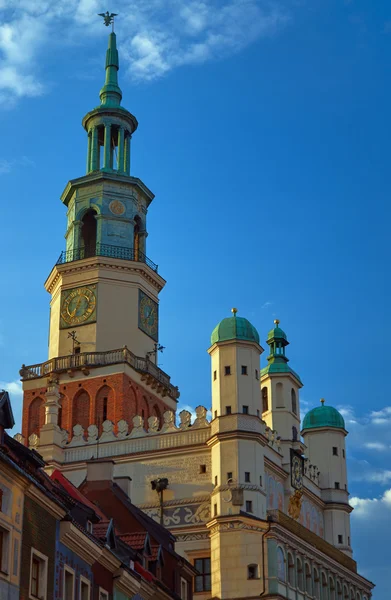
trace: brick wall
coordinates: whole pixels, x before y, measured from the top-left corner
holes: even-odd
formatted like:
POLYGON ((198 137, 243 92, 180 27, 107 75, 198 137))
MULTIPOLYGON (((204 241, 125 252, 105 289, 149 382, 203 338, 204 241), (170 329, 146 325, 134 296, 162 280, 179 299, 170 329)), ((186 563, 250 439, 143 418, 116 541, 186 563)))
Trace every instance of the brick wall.
POLYGON ((54 584, 55 562, 56 541, 57 521, 41 506, 27 496, 26 495, 24 503, 23 528, 21 557, 20 600, 29 600, 30 565, 31 557, 31 548, 33 547, 43 554, 48 557, 47 600, 54 598, 54 584))
MULTIPOLYGON (((168 410, 168 406, 148 389, 137 384, 127 375, 123 373, 97 377, 81 377, 60 385, 61 399, 61 427, 65 429, 71 434, 73 426, 78 423, 82 424, 85 429, 93 423, 102 425, 104 398, 107 398, 107 418, 115 424, 121 419, 127 420, 130 430, 132 426, 132 418, 137 414, 142 415, 146 423, 149 416, 156 415, 161 421, 164 410, 168 410)), ((22 434, 27 438, 33 431, 37 433, 44 423, 44 411, 42 402, 41 408, 37 411, 37 397, 45 398, 46 388, 38 388, 34 390, 28 390, 24 391, 22 434)))

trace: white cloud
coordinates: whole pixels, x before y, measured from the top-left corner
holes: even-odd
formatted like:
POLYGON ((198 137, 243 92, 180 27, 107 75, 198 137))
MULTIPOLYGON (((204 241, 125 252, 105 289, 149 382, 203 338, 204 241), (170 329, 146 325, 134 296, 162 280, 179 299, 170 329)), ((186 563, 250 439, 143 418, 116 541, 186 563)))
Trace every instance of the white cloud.
POLYGON ((23 394, 22 385, 20 380, 15 380, 10 382, 0 381, 0 389, 8 391, 10 398, 15 421, 15 426, 11 431, 7 431, 11 436, 21 430, 22 410, 22 404, 23 394))
MULTIPOLYGON (((142 0, 118 0, 115 9, 120 15, 117 30, 121 54, 121 62, 132 78, 143 80, 152 80, 179 66, 199 63, 220 58, 239 51, 260 37, 272 35, 286 25, 290 17, 286 4, 290 0, 208 0, 152 0, 147 3, 142 0)), ((107 10, 102 0, 58 0, 54 3, 47 0, 0 0, 0 8, 4 9, 3 22, 0 28, 0 100, 3 106, 9 106, 16 98, 38 96, 44 92, 46 82, 42 80, 42 64, 51 48, 71 43, 87 45, 88 37, 103 36, 102 22, 97 18, 97 13, 107 10)))
POLYGON ((372 450, 383 451, 390 449, 390 446, 380 442, 369 442, 364 444, 365 447, 372 450))
MULTIPOLYGON (((35 162, 23 155, 20 159, 16 159, 11 161, 3 159, 0 159, 0 175, 8 174, 16 167, 21 166, 25 167, 26 166, 35 166, 35 162)), ((0 330, 0 345, 4 344, 3 337, 0 330)))
POLYGON ((354 517, 359 518, 366 518, 372 515, 376 518, 378 514, 379 509, 385 508, 387 510, 391 510, 391 489, 387 489, 380 498, 376 498, 370 499, 366 498, 352 497, 350 500, 350 505, 355 509, 354 513, 354 517))
POLYGON ((10 382, 8 382, 0 381, 0 389, 4 390, 8 392, 9 392, 11 399, 15 396, 19 397, 23 395, 23 393, 21 381, 17 380, 10 382))

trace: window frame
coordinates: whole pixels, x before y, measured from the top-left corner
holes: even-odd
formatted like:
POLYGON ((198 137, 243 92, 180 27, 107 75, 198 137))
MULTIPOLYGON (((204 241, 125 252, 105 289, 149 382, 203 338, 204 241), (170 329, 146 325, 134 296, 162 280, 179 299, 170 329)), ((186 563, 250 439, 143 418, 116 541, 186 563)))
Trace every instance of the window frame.
POLYGON ((11 531, 5 526, 1 522, 0 528, 0 532, 1 536, 0 541, 0 572, 2 575, 9 576, 11 572, 10 567, 10 553, 11 531))
POLYGON ((226 415, 231 415, 232 413, 232 406, 227 406, 225 407, 226 411, 226 415))
POLYGON ((109 600, 109 592, 103 588, 99 586, 98 593, 98 600, 109 600))
POLYGON ((79 578, 79 591, 78 589, 79 595, 79 600, 83 600, 82 595, 82 584, 87 585, 88 589, 88 600, 92 599, 91 598, 91 581, 82 575, 80 575, 79 578))
POLYGON ((231 367, 230 365, 226 365, 225 367, 224 365, 224 375, 227 376, 231 375, 231 367))
POLYGON ((189 584, 188 580, 181 576, 180 579, 180 594, 181 600, 188 600, 189 592, 189 584), (184 584, 185 589, 185 593, 184 595, 182 594, 183 586, 184 584))
POLYGON ((64 563, 63 590, 63 597, 65 600, 75 600, 76 576, 75 570, 70 567, 69 565, 65 564, 64 563), (68 599, 67 595, 66 594, 66 583, 67 579, 66 577, 66 573, 69 573, 72 577, 73 582, 72 587, 72 595, 70 599, 68 599))
POLYGON ((242 408, 242 414, 244 414, 248 415, 249 413, 249 406, 247 405, 243 405, 242 408))
POLYGON ((245 472, 245 483, 251 483, 251 473, 249 472, 245 472))
POLYGON ((260 579, 259 574, 259 565, 254 563, 250 563, 252 564, 247 565, 247 580, 258 580, 260 579), (250 576, 250 569, 254 569, 254 576, 250 576))
POLYGON ((47 600, 47 591, 48 569, 48 557, 32 546, 30 556, 30 564, 29 587, 29 599, 34 600, 47 600), (38 596, 33 595, 32 590, 32 568, 34 557, 44 567, 39 570, 41 571, 38 575, 38 596), (43 590, 40 589, 42 586, 43 590))
POLYGON ((333 456, 337 456, 339 455, 338 452, 338 447, 334 447, 333 445, 332 450, 332 454, 333 456))
POLYGON ((202 561, 203 570, 198 572, 201 574, 194 576, 194 592, 195 594, 199 593, 203 593, 211 590, 211 556, 200 556, 194 558, 194 565, 197 570, 196 563, 198 561, 202 561), (196 583, 198 578, 202 577, 202 590, 196 590, 196 583), (204 563, 209 559, 209 571, 204 571, 204 563), (205 578, 209 576, 210 578, 210 587, 205 587, 205 578))
POLYGON ((247 365, 241 365, 241 373, 242 375, 246 375, 247 377, 248 373, 248 369, 247 365))
POLYGON ((252 500, 247 500, 245 501, 246 513, 250 513, 253 514, 253 505, 252 500))
POLYGON ((213 381, 216 381, 217 379, 217 370, 214 370, 213 373, 213 381))

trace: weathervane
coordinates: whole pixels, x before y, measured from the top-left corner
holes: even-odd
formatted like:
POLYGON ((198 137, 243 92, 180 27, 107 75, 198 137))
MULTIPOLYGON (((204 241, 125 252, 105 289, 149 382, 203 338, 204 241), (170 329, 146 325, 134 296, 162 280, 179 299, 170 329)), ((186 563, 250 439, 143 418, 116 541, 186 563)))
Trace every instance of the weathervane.
POLYGON ((112 27, 112 31, 114 32, 114 20, 115 16, 118 16, 118 14, 112 13, 110 15, 109 11, 106 11, 106 13, 100 13, 97 15, 103 17, 104 23, 105 26, 109 26, 111 23, 112 27))

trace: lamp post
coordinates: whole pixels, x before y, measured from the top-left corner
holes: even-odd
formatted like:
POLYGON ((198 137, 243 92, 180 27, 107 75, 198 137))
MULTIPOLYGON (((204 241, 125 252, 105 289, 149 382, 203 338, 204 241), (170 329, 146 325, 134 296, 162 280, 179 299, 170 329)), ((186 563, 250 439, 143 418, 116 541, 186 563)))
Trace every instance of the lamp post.
POLYGON ((151 481, 151 484, 152 490, 156 490, 158 494, 159 498, 160 512, 160 524, 163 525, 163 493, 167 488, 169 483, 167 478, 159 478, 151 481))

